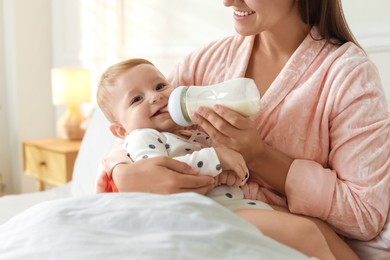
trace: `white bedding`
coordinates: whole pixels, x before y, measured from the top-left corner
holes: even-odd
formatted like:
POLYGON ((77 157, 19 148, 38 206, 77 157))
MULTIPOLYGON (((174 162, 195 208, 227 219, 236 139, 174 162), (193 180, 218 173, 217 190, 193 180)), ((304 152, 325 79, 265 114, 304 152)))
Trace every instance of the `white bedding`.
POLYGON ((264 236, 253 226, 235 215, 209 198, 192 193, 169 195, 155 195, 139 193, 111 193, 66 199, 62 199, 45 202, 31 208, 15 217, 0 227, 0 259, 145 259, 295 259, 307 259, 304 255, 264 236))
POLYGON ((0 198, 0 224, 4 223, 12 217, 32 206, 41 202, 55 199, 69 197, 70 195, 70 184, 60 187, 55 188, 42 192, 37 192, 29 193, 18 195, 8 195, 0 198))

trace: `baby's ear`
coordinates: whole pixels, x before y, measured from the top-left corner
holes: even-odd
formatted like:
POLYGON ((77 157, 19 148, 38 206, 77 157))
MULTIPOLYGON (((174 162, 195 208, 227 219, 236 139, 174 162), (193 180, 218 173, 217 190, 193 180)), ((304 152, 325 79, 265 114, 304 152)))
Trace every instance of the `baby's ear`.
POLYGON ((109 128, 112 134, 117 137, 120 138, 124 139, 127 134, 127 132, 119 123, 113 122, 115 123, 111 123, 109 128))

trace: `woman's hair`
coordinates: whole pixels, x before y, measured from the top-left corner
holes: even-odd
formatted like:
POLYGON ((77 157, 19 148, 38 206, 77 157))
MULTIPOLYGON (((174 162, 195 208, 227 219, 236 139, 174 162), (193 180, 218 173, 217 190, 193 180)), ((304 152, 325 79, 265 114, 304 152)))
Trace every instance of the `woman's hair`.
POLYGON ((116 118, 115 117, 111 110, 111 99, 112 95, 109 88, 115 87, 116 81, 118 77, 123 73, 130 69, 142 64, 146 64, 153 65, 150 61, 144 59, 136 58, 135 59, 131 59, 120 62, 113 65, 106 70, 102 75, 99 82, 97 92, 97 101, 98 105, 106 117, 110 122, 114 122, 116 118))
POLYGON ((357 41, 353 35, 345 19, 341 3, 341 0, 299 0, 298 4, 303 21, 307 24, 313 26, 317 26, 320 34, 323 38, 330 42, 334 44, 341 45, 349 41, 354 43, 360 47, 357 41))

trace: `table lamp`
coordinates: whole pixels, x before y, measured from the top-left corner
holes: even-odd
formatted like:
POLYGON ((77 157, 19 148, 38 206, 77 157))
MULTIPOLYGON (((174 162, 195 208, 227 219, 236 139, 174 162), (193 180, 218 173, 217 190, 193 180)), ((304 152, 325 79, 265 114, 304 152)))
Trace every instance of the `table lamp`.
POLYGON ((86 119, 80 110, 80 105, 90 101, 91 90, 90 89, 90 73, 88 69, 82 68, 53 68, 51 72, 52 80, 52 100, 54 105, 66 105, 66 112, 59 119, 57 123, 57 133, 60 138, 71 140, 80 140, 83 138, 85 131, 83 124, 86 119))

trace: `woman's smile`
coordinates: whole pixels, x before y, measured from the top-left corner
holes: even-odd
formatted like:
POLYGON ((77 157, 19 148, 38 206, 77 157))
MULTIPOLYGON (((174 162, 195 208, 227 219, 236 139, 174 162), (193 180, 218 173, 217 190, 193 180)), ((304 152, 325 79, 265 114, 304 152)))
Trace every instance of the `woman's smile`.
POLYGON ((234 10, 234 14, 238 16, 243 17, 251 15, 255 13, 254 11, 238 11, 234 10))

